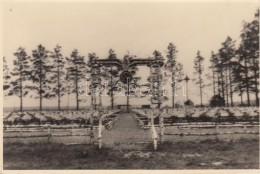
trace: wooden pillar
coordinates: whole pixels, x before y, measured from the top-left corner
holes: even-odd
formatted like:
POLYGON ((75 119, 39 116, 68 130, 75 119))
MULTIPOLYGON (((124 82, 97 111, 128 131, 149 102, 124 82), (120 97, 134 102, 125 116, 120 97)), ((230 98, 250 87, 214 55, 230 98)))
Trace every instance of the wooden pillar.
POLYGON ((244 132, 247 132, 247 127, 248 126, 244 125, 244 132))
POLYGON ((51 134, 50 125, 48 125, 48 131, 47 129, 48 139, 48 143, 50 143, 51 134))
POLYGON ((94 138, 93 125, 93 112, 92 115, 90 119, 90 144, 92 144, 93 146, 94 142, 94 138))
POLYGON ((102 116, 99 116, 99 130, 98 137, 99 145, 99 149, 103 148, 102 147, 102 116))
POLYGON ((164 140, 164 118, 162 114, 161 113, 159 117, 160 123, 160 142, 163 142, 164 140))
POLYGON ((216 120, 215 125, 215 139, 218 140, 218 135, 217 137, 218 133, 218 122, 216 120))

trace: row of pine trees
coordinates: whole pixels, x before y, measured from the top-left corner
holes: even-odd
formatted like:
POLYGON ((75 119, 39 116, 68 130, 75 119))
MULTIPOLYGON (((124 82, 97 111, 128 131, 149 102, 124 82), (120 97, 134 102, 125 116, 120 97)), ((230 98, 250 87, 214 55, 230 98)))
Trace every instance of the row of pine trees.
MULTIPOLYGON (((240 35, 241 41, 239 44, 238 48, 236 48, 235 43, 236 41, 229 37, 221 44, 221 48, 216 53, 212 51, 212 54, 210 60, 211 64, 209 68, 211 69, 211 76, 213 91, 214 96, 218 96, 223 99, 224 105, 228 107, 230 106, 234 106, 234 95, 239 94, 241 101, 241 105, 251 106, 251 100, 250 96, 254 95, 255 104, 259 106, 259 42, 259 9, 255 15, 254 21, 248 22, 244 22, 242 30, 240 35), (243 95, 247 96, 246 97, 246 103, 244 103, 243 95)), ((199 86, 200 92, 201 107, 203 105, 202 98, 203 92, 203 88, 207 85, 202 77, 204 69, 203 64, 204 59, 198 50, 198 52, 194 62, 195 73, 198 77, 196 82, 199 86)))
MULTIPOLYGON (((7 68, 5 57, 4 60, 4 90, 6 91, 5 95, 10 96, 17 95, 20 99, 20 110, 23 111, 23 98, 28 95, 35 98, 39 99, 39 109, 42 110, 43 103, 43 99, 49 99, 57 97, 58 101, 58 109, 62 108, 61 107, 61 97, 67 92, 73 92, 78 91, 78 85, 80 79, 85 79, 87 71, 86 64, 83 56, 79 55, 78 50, 73 50, 70 56, 65 58, 64 57, 61 52, 61 46, 57 45, 53 51, 48 51, 44 46, 40 45, 36 49, 32 51, 32 55, 30 56, 27 54, 24 48, 20 47, 14 54, 16 58, 13 63, 14 67, 9 74, 8 66, 7 68), (70 88, 74 83, 75 87, 70 88), (35 90, 35 93, 31 92, 35 90)), ((79 107, 79 103, 78 92, 76 92, 77 104, 77 110, 79 107)))
MULTIPOLYGON (((39 100, 39 110, 43 110, 43 99, 57 99, 57 109, 61 110, 61 98, 66 94, 75 94, 76 102, 76 109, 79 110, 79 104, 82 100, 79 96, 80 90, 80 83, 90 79, 86 78, 90 76, 91 70, 90 62, 94 59, 98 59, 97 55, 93 53, 88 54, 88 59, 80 55, 77 49, 73 50, 69 57, 64 57, 61 52, 61 46, 57 45, 52 51, 47 50, 44 46, 38 45, 36 49, 31 51, 32 53, 30 57, 24 48, 20 47, 14 54, 16 58, 13 62, 13 68, 10 73, 5 58, 3 59, 4 83, 3 88, 6 96, 18 96, 20 100, 20 111, 23 111, 23 103, 24 97, 28 96, 33 97, 39 100)), ((165 64, 164 69, 169 72, 173 82, 176 83, 181 80, 183 73, 183 66, 175 60, 177 51, 174 44, 170 43, 168 47, 167 57, 168 59, 165 64)), ((117 89, 117 84, 120 83, 119 76, 121 71, 116 68, 111 66, 112 67, 101 67, 101 75, 102 81, 108 81, 108 94, 111 99, 111 108, 114 109, 114 93, 117 89)), ((132 83, 138 83, 141 77, 136 77, 136 73, 139 67, 135 66, 128 69, 134 76, 132 83)), ((122 64, 126 64, 132 59, 137 57, 128 53, 123 57, 122 64)), ((118 58, 114 51, 110 48, 107 59, 112 60, 118 58)), ((156 50, 152 53, 155 59, 163 59, 162 53, 156 50)), ((176 91, 173 84, 172 93, 176 91)), ((129 103, 129 97, 127 94, 127 103, 129 103)), ((173 95, 173 108, 175 95, 173 95)))
MULTIPOLYGON (((10 73, 4 57, 4 87, 5 95, 10 96, 17 95, 20 99, 20 110, 23 111, 23 98, 28 95, 39 99, 39 110, 43 109, 43 99, 49 99, 56 98, 58 103, 56 108, 61 109, 61 98, 67 93, 74 93, 76 100, 76 109, 79 110, 79 104, 82 100, 79 96, 79 85, 81 81, 90 80, 86 77, 90 74, 91 68, 88 60, 99 59, 95 53, 90 53, 87 59, 83 56, 79 54, 78 50, 74 48, 69 57, 63 57, 61 46, 57 45, 52 51, 47 50, 44 46, 38 45, 36 49, 32 50, 32 54, 28 55, 24 48, 20 47, 14 54, 16 58, 13 63, 14 67, 10 73)), ((212 81, 211 85, 213 90, 213 94, 222 98, 225 106, 234 106, 233 95, 239 95, 241 99, 241 104, 244 104, 243 96, 246 95, 246 104, 250 107, 251 101, 250 94, 254 94, 256 103, 259 106, 258 88, 259 78, 259 11, 256 12, 254 21, 248 22, 244 22, 241 34, 241 41, 238 48, 235 47, 235 41, 229 37, 222 43, 217 53, 212 52, 210 60, 211 64, 208 68, 211 70, 211 75, 208 75, 212 81)), ((183 80, 184 73, 182 64, 177 59, 177 55, 178 51, 176 47, 173 43, 169 43, 165 60, 160 52, 155 50, 153 53, 155 59, 159 58, 164 60, 164 77, 170 77, 172 82, 172 107, 175 107, 175 95, 177 88, 176 84, 183 80)), ((200 92, 200 96, 201 106, 203 106, 203 89, 207 86, 205 79, 204 57, 202 57, 199 50, 194 60, 194 74, 197 78, 194 78, 195 84, 197 84, 200 92)), ((116 90, 116 86, 119 82, 119 72, 117 68, 111 67, 102 67, 101 73, 101 77, 109 82, 109 89, 108 93, 111 99, 111 108, 114 108, 114 90, 116 90)), ((110 48, 107 59, 117 59, 117 54, 110 48)), ((123 57, 123 63, 127 63, 131 59, 136 58, 136 56, 128 54, 123 57)), ((135 75, 138 68, 133 66, 131 72, 135 75)), ((133 79, 138 82, 138 76, 133 79)))

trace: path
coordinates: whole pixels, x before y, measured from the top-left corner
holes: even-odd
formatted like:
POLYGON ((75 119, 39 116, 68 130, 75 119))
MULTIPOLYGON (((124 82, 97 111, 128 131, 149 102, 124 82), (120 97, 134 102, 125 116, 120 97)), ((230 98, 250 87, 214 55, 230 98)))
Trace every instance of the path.
POLYGON ((120 144, 120 146, 123 144, 128 144, 128 145, 132 143, 137 144, 143 142, 148 142, 152 140, 151 137, 150 130, 146 130, 142 129, 138 126, 138 122, 135 119, 132 113, 121 113, 119 114, 118 115, 118 119, 114 124, 111 130, 105 130, 103 133, 102 139, 104 144, 107 145, 113 145, 120 144))

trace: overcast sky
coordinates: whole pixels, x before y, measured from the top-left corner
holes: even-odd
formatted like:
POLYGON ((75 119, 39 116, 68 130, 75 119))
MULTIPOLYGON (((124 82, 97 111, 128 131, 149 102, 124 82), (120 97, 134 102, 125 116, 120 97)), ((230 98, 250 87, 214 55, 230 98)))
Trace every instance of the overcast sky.
MULTIPOLYGON (((77 48, 80 54, 86 57, 90 52, 94 52, 101 58, 106 58, 109 48, 114 49, 119 59, 128 52, 143 58, 150 57, 155 49, 161 51, 165 57, 167 45, 172 41, 176 46, 179 51, 178 56, 178 61, 184 65, 184 70, 189 77, 193 78, 193 61, 197 51, 200 50, 203 57, 205 57, 205 67, 207 67, 211 51, 217 51, 228 35, 239 42, 239 37, 243 20, 248 21, 253 20, 257 7, 257 3, 4 3, 4 34, 4 55, 8 62, 10 69, 14 58, 13 53, 21 46, 25 48, 29 55, 32 49, 35 49, 38 44, 43 44, 47 49, 52 50, 56 44, 62 45, 62 52, 64 56, 68 56, 73 49, 77 48)), ((199 102, 198 89, 190 82, 190 98, 197 103, 199 102)), ((4 100, 4 106, 19 106, 19 101, 17 97, 12 97, 4 100)), ((143 77, 143 82, 145 82, 148 74, 147 68, 140 68, 139 74, 143 77)), ((26 99, 25 106, 38 106, 38 100, 26 99)), ((204 101, 207 102, 212 95, 211 88, 205 90, 204 101)), ((133 99, 132 102, 136 104, 145 103, 150 104, 146 99, 133 99)), ((125 98, 122 97, 115 102, 125 104, 125 98)), ((45 103, 43 105, 56 105, 56 99, 51 102, 45 103)), ((186 97, 178 96, 176 100, 182 102, 186 97)), ((64 97, 62 103, 67 106, 67 98, 64 97)), ((71 104, 75 97, 71 96, 71 104)), ((103 103, 108 103, 106 98, 103 103)))

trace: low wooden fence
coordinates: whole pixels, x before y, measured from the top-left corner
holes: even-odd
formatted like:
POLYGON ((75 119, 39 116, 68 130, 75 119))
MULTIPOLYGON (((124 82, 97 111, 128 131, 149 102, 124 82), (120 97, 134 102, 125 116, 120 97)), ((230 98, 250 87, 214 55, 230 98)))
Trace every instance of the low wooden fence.
POLYGON ((142 116, 141 118, 136 115, 134 116, 137 120, 140 127, 144 129, 149 129, 151 130, 154 149, 155 150, 157 149, 158 143, 158 138, 157 134, 159 134, 159 141, 161 144, 164 140, 164 135, 169 135, 190 136, 208 136, 215 135, 217 138, 217 135, 232 134, 259 134, 259 126, 260 128, 259 122, 238 122, 234 123, 224 122, 220 123, 216 122, 193 122, 187 123, 189 122, 175 123, 164 123, 164 119, 163 116, 159 117, 159 124, 154 124, 154 118, 150 118, 144 119, 142 116), (165 134, 165 128, 168 128, 166 127, 176 128, 177 130, 180 129, 186 129, 189 131, 184 133, 180 132, 176 132, 174 133, 166 132, 165 134), (210 132, 202 133, 195 133, 190 131, 193 129, 215 129, 215 131, 211 133, 210 132), (242 128, 242 130, 228 131, 224 132, 218 130, 222 128, 242 128), (253 127, 258 127, 257 131, 249 131, 248 128, 255 128, 253 127), (147 124, 145 124, 145 120, 147 124), (156 132, 158 131, 159 133, 156 132))
MULTIPOLYGON (((37 138, 46 137, 48 142, 52 141, 51 140, 51 137, 60 137, 79 136, 90 137, 90 143, 94 145, 94 135, 93 131, 97 131, 98 133, 98 137, 97 135, 99 147, 100 149, 102 146, 102 133, 104 129, 111 129, 114 123, 117 119, 117 117, 116 117, 102 125, 103 117, 100 117, 99 120, 98 126, 89 125, 85 127, 84 127, 77 125, 30 125, 8 126, 4 126, 4 134, 3 138, 37 138), (34 134, 30 135, 22 134, 24 133, 41 133, 39 134, 34 134), (80 131, 82 132, 86 131, 86 133, 75 133, 76 131, 80 131), (18 133, 14 135, 8 135, 8 133, 18 133)), ((69 144, 73 144, 75 143, 71 143, 69 144)), ((93 125, 93 120, 92 123, 93 125)))

